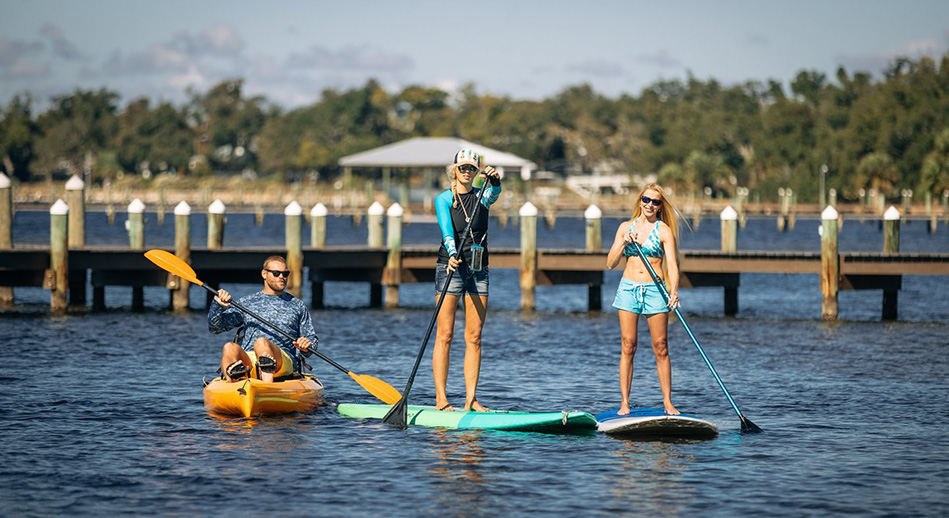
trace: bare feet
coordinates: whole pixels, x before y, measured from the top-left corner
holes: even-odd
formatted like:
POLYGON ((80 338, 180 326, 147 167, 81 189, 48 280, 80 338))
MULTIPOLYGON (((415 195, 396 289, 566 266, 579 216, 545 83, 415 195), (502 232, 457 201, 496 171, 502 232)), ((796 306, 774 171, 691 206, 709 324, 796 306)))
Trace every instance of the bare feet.
POLYGON ((455 410, 451 404, 447 402, 440 404, 436 402, 436 409, 440 411, 453 411, 455 410))
POLYGON ((466 406, 465 411, 487 412, 491 410, 490 409, 481 405, 476 399, 470 403, 466 403, 466 406))
POLYGON ((665 403, 664 404, 664 410, 666 414, 671 415, 679 415, 680 413, 672 404, 671 402, 667 402, 665 403))
POLYGON ((628 403, 624 402, 623 402, 617 412, 617 415, 626 415, 630 414, 630 409, 628 403))

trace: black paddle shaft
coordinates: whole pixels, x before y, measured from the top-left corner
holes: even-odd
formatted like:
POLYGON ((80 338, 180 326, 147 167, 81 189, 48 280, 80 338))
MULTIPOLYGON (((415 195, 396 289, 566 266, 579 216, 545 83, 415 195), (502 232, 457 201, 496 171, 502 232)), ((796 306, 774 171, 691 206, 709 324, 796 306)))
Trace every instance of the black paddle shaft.
MULTIPOLYGON (((291 341, 295 341, 298 337, 294 337, 284 330, 237 302, 233 300, 229 303, 239 310, 256 319, 291 341)), ((311 353, 343 372, 349 374, 348 370, 315 349, 311 346, 307 352, 311 353)), ((201 286, 215 295, 219 295, 219 291, 203 282, 201 286)), ((317 342, 319 341, 317 335, 317 342)))
MULTIPOLYGON (((407 415, 408 397, 432 332, 455 270, 449 270, 448 276, 436 305, 434 312, 420 348, 412 370, 401 398, 387 413, 383 418, 383 422, 403 429, 407 427, 407 415)), ((465 243, 478 210, 481 206, 482 199, 487 189, 487 185, 483 184, 474 208, 461 237, 461 241, 457 248, 455 258, 461 257, 465 243)))

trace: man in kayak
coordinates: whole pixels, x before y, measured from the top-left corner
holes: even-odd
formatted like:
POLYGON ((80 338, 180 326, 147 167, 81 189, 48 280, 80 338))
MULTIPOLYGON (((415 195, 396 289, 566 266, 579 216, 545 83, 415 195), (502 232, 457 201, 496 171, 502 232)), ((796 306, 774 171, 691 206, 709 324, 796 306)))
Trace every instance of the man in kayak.
POLYGON ((232 381, 249 376, 258 378, 266 382, 300 371, 298 353, 309 356, 309 348, 316 348, 318 341, 309 312, 303 301, 285 292, 290 273, 285 258, 278 256, 272 256, 265 259, 261 273, 264 284, 263 290, 242 298, 238 302, 265 319, 298 338, 292 342, 263 323, 231 306, 231 295, 223 289, 219 290, 208 313, 209 331, 216 334, 240 328, 234 340, 224 345, 221 361, 221 370, 225 379, 232 381))

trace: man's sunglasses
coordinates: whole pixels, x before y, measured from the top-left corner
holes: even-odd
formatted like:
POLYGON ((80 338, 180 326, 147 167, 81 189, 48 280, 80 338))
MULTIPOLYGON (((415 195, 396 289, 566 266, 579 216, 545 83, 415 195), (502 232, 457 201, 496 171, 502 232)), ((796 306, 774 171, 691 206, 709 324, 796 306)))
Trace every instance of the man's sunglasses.
POLYGON ((282 276, 286 278, 288 278, 291 272, 288 270, 278 270, 264 269, 267 271, 271 273, 274 277, 278 277, 282 276))
POLYGON ((645 196, 641 196, 641 201, 646 204, 651 204, 654 206, 661 206, 663 200, 659 199, 653 199, 645 196))
POLYGON ((458 170, 465 173, 474 173, 478 171, 477 167, 470 165, 466 164, 458 167, 458 170))

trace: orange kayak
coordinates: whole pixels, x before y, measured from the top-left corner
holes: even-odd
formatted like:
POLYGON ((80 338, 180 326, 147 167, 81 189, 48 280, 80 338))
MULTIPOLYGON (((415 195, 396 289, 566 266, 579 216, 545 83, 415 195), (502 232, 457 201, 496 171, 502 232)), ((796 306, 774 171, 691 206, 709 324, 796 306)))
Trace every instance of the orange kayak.
POLYGON ((269 383, 254 379, 247 379, 231 382, 216 377, 204 387, 204 400, 206 408, 213 413, 247 417, 283 414, 297 412, 310 412, 324 403, 324 385, 314 376, 307 374, 303 378, 269 383))

